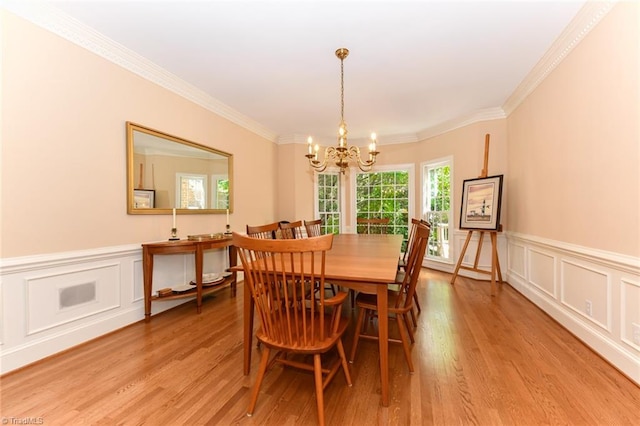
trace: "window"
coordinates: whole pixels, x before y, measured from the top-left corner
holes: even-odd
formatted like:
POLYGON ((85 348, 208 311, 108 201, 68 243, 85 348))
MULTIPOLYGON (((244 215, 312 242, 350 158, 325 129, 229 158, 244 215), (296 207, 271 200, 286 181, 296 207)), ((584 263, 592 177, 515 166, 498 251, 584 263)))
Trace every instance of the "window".
POLYGON ((431 259, 451 262, 451 258, 449 236, 449 232, 453 215, 451 211, 452 205, 452 192, 451 188, 452 176, 452 158, 448 158, 437 160, 423 164, 423 196, 424 202, 422 211, 423 215, 423 219, 427 220, 431 225, 431 229, 426 257, 431 259))
POLYGON ((340 174, 332 172, 316 173, 316 195, 315 199, 316 205, 316 217, 322 220, 321 230, 323 234, 327 234, 331 233, 336 234, 340 233, 341 227, 341 208, 342 204, 341 199, 340 174))
POLYGON ((389 218, 388 233, 399 234, 404 236, 403 252, 406 248, 406 241, 408 237, 409 212, 413 211, 413 165, 402 165, 398 166, 385 166, 379 171, 366 173, 362 172, 355 173, 355 214, 354 225, 357 218, 389 218))
POLYGON ((177 190, 176 198, 178 201, 178 208, 187 209, 203 209, 207 208, 207 175, 199 175, 178 173, 176 174, 177 184, 176 186, 177 190))
POLYGON ((212 185, 211 184, 212 192, 211 196, 212 202, 211 208, 216 209, 225 209, 229 208, 229 181, 227 175, 212 175, 211 179, 212 185))

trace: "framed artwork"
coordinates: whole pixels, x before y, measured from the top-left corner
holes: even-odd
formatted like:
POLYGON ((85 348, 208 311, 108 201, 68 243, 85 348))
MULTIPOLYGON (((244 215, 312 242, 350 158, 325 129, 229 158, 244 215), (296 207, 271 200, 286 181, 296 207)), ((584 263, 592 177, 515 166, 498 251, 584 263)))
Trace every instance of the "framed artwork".
POLYGON ((503 175, 497 175, 488 177, 464 180, 463 187, 463 193, 460 218, 460 229, 481 230, 498 230, 500 223, 501 199, 503 175))
POLYGON ((134 189, 134 208, 155 208, 155 190, 138 189, 134 189))

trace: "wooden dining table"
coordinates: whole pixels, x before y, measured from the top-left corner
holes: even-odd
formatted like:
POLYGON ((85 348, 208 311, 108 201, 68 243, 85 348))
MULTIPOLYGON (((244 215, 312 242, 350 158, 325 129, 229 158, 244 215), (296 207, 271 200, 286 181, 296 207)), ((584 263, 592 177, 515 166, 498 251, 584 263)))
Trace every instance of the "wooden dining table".
MULTIPOLYGON (((387 296, 387 284, 394 282, 397 273, 398 263, 403 237, 399 235, 338 234, 334 236, 332 248, 326 253, 325 278, 327 282, 364 293, 377 295, 380 363, 381 393, 382 406, 389 406, 388 315, 387 296)), ((254 314, 253 299, 245 284, 244 292, 244 375, 250 374, 254 314)), ((234 269, 242 272, 242 266, 238 265, 234 269)))

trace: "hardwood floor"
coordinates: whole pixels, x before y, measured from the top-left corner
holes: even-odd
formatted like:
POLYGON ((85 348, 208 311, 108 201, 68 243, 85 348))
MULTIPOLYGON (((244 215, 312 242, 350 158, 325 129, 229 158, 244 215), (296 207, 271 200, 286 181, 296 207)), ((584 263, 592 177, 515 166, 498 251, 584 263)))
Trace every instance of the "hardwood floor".
MULTIPOLYGON (((570 424, 575 425, 631 425, 640 423, 640 389, 509 286, 504 284, 493 299, 489 295, 489 284, 459 277, 454 287, 449 284, 450 275, 423 269, 418 290, 422 307, 412 353, 416 371, 410 376, 400 345, 390 345, 390 407, 380 407, 377 343, 362 340, 352 368, 353 387, 346 387, 343 375, 338 375, 325 390, 325 412, 328 425, 451 425, 455 424, 500 425, 570 424)), ((311 374, 275 366, 266 376, 253 418, 245 414, 259 358, 255 347, 251 376, 242 375, 242 289, 239 285, 238 298, 230 298, 228 289, 204 301, 202 314, 196 315, 194 301, 153 317, 150 323, 141 322, 0 378, 2 419, 41 419, 45 425, 90 424, 94 425, 131 424, 169 425, 190 424, 231 425, 256 425, 317 424, 313 379, 311 374)), ((344 345, 349 351, 352 333, 344 345)))

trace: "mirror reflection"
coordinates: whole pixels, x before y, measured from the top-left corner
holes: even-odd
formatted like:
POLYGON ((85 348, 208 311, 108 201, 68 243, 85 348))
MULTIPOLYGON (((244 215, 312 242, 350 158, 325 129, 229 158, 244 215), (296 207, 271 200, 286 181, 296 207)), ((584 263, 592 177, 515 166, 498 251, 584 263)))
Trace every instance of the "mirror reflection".
POLYGON ((181 214, 216 213, 225 213, 228 209, 232 212, 232 155, 228 153, 132 123, 127 121, 128 214, 170 214, 173 208, 179 209, 181 214))

